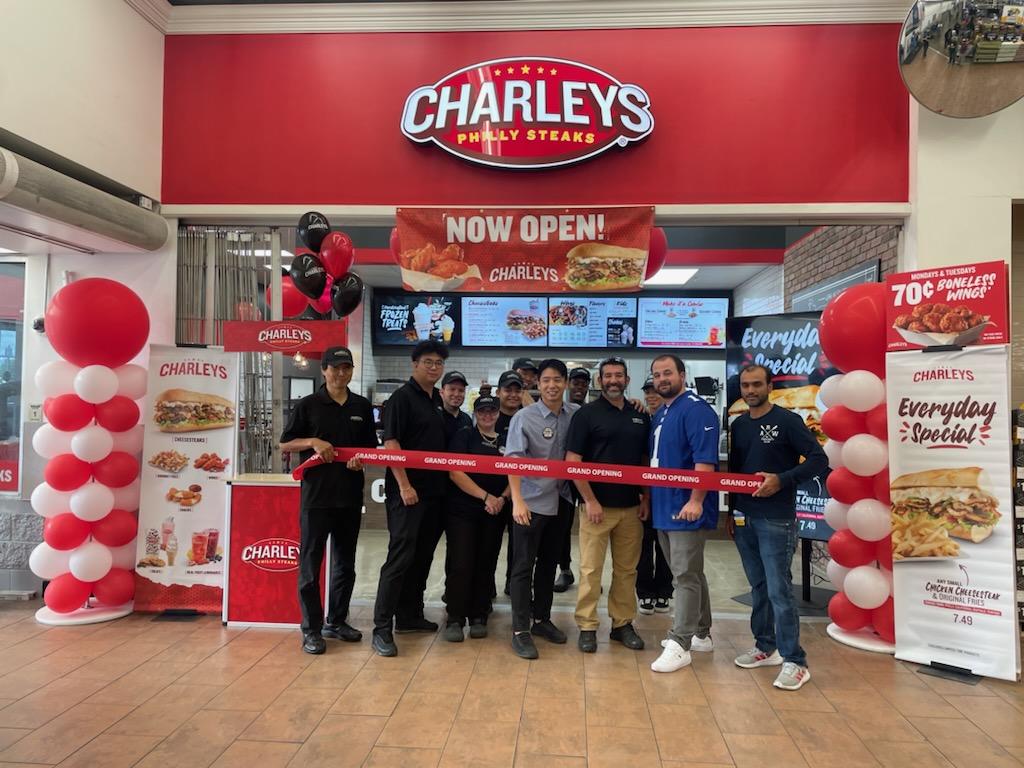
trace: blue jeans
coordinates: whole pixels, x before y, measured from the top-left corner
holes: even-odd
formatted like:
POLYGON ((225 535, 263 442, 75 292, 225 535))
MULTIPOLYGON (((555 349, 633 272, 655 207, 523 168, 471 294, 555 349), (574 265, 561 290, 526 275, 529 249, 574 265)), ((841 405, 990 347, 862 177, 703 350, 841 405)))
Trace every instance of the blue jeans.
POLYGON ((758 649, 769 654, 777 649, 786 662, 806 666, 806 655, 799 642, 799 614, 792 588, 791 565, 797 542, 797 524, 795 519, 781 520, 747 516, 745 525, 736 527, 735 540, 742 564, 752 590, 751 629, 758 649))

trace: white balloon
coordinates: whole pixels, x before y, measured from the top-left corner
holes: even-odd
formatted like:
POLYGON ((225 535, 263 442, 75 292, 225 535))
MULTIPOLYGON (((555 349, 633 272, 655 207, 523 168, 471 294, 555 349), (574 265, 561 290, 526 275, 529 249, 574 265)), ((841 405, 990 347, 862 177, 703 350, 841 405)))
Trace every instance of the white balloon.
POLYGON ((836 374, 825 379, 820 386, 819 392, 819 396, 825 406, 830 407, 841 404, 838 388, 844 377, 844 374, 836 374))
POLYGON ((90 540, 77 548, 70 553, 69 564, 69 569, 74 577, 84 582, 94 582, 103 578, 110 570, 112 566, 112 554, 109 548, 94 540, 90 540))
POLYGON ((113 450, 133 454, 137 454, 142 451, 143 443, 144 429, 143 425, 139 424, 125 431, 112 433, 113 443, 113 450))
POLYGON ((118 378, 114 371, 106 366, 96 365, 91 365, 80 370, 74 380, 74 388, 76 393, 87 402, 95 404, 103 403, 109 400, 117 394, 118 384, 118 378))
POLYGON ((34 511, 41 516, 47 518, 68 512, 70 508, 71 493, 57 491, 44 482, 34 489, 30 498, 30 503, 34 511))
POLYGON ((45 363, 37 369, 34 375, 34 381, 37 388, 44 397, 52 397, 73 392, 74 379, 80 369, 66 360, 56 360, 45 363))
POLYGON ((109 431, 97 425, 90 425, 77 432, 71 440, 71 451, 77 458, 90 463, 99 461, 107 457, 113 449, 113 439, 109 431))
POLYGON ((32 572, 41 579, 52 580, 69 571, 69 551, 59 551, 42 542, 36 546, 30 555, 29 566, 32 572))
POLYGON ((122 546, 110 549, 112 557, 112 567, 134 570, 136 562, 136 538, 122 546))
POLYGON ((844 582, 847 574, 852 569, 842 566, 834 560, 829 560, 826 568, 828 579, 838 591, 844 591, 844 582))
POLYGON ((853 436, 843 444, 842 453, 842 462, 849 471, 859 476, 870 477, 880 473, 888 464, 888 447, 887 442, 882 441, 870 434, 862 433, 853 436))
POLYGON ((139 478, 137 478, 126 486, 112 489, 115 508, 133 511, 139 508, 141 486, 139 478))
POLYGON ((844 592, 853 604, 866 610, 871 610, 880 606, 888 599, 890 593, 889 582, 879 569, 872 566, 860 566, 850 570, 844 580, 844 592))
POLYGON ((93 482, 86 484, 71 494, 70 506, 71 512, 81 519, 90 522, 95 522, 105 517, 114 508, 115 500, 113 492, 102 484, 93 482))
POLYGON ((837 386, 840 405, 841 404, 854 411, 863 412, 871 410, 885 401, 885 388, 881 379, 874 373, 863 370, 855 370, 845 374, 842 380, 837 386))
POLYGON ((824 509, 824 517, 826 522, 832 529, 837 531, 848 528, 847 518, 848 514, 849 506, 831 498, 826 503, 824 509))
POLYGON ((834 470, 843 467, 842 456, 843 442, 830 439, 824 444, 823 448, 829 461, 829 467, 834 470))
POLYGON ((43 424, 34 433, 32 439, 33 450, 41 457, 49 459, 61 454, 70 453, 72 440, 74 433, 58 430, 49 424, 43 424))
POLYGON ((117 394, 136 400, 140 399, 145 395, 147 388, 147 370, 139 365, 127 364, 115 369, 115 373, 118 379, 118 385, 117 394))
POLYGON ((891 532, 891 510, 889 506, 875 499, 861 499, 851 505, 847 514, 847 523, 851 531, 861 540, 875 542, 887 537, 891 532))

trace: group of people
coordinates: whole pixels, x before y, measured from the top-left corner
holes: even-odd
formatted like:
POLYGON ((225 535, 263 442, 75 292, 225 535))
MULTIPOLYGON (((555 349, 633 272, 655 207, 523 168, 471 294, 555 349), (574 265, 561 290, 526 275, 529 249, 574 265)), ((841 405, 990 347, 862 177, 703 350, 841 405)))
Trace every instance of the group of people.
MULTIPOLYGON (((486 637, 497 585, 495 575, 503 535, 510 533, 506 590, 511 599, 513 652, 524 659, 539 658, 535 638, 565 644, 568 635, 552 621, 553 592, 572 577, 567 558, 574 510, 579 502, 579 588, 575 614, 580 652, 596 653, 603 566, 610 550, 613 575, 608 590, 609 640, 638 651, 645 643, 632 624, 637 613, 668 612, 674 590, 673 622, 651 669, 669 673, 691 664, 691 652, 713 652, 711 605, 704 569, 704 545, 709 533, 718 528, 718 493, 704 490, 473 472, 408 469, 397 463, 388 465, 385 483, 389 543, 377 590, 372 647, 381 656, 397 656, 396 633, 438 631, 438 625, 424 617, 423 591, 441 532, 446 534, 444 639, 455 642, 486 637)), ((672 354, 653 359, 642 402, 628 399, 629 373, 624 359, 612 356, 599 363, 599 398, 586 402, 592 378, 586 368, 569 371, 561 360, 521 361, 499 378, 496 397, 482 393, 473 404, 474 419, 461 410, 468 381, 458 372, 443 373, 449 350, 440 342, 422 341, 412 351, 412 377, 390 397, 383 416, 384 448, 604 464, 718 471, 720 422, 712 406, 685 386, 685 362, 672 354)), ((811 678, 799 639, 799 619, 789 571, 796 544, 795 487, 826 468, 826 456, 800 417, 770 403, 771 377, 765 368, 752 364, 739 373, 742 395, 750 409, 731 425, 730 470, 763 477, 754 495, 732 495, 734 508, 727 522, 752 588, 754 648, 734 659, 739 667, 782 666, 774 685, 793 691, 811 678)), ((328 637, 356 643, 363 635, 347 622, 362 499, 362 466, 358 459, 333 463, 334 447, 376 447, 370 403, 347 388, 353 372, 351 351, 336 346, 323 354, 325 386, 298 403, 281 438, 281 450, 320 455, 328 463, 307 472, 302 481, 299 593, 303 614, 303 650, 323 654, 328 637), (333 534, 331 587, 326 624, 319 592, 319 573, 328 534, 333 534)))

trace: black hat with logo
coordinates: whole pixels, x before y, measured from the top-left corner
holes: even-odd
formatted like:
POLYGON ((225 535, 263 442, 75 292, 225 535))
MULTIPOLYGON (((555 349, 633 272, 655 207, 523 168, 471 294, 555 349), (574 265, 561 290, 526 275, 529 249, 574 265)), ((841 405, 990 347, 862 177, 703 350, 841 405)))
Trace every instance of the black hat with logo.
POLYGON ((499 407, 499 403, 498 399, 490 396, 479 396, 474 403, 473 408, 474 412, 489 409, 498 410, 499 407))
POLYGON ((538 366, 534 360, 525 357, 523 358, 519 358, 515 360, 512 366, 513 370, 532 370, 536 372, 539 372, 538 366))
POLYGON ((468 387, 468 382, 465 376, 461 372, 455 371, 450 371, 444 375, 441 381, 441 387, 454 382, 459 382, 468 387))
POLYGON ((570 381, 576 379, 584 379, 590 382, 591 380, 591 375, 590 371, 582 367, 578 367, 571 370, 568 377, 570 381))
POLYGON ((321 368, 325 370, 328 366, 347 365, 354 366, 354 358, 349 348, 342 346, 334 346, 326 349, 323 354, 321 361, 321 368))
POLYGON ((648 376, 643 385, 641 389, 645 392, 654 389, 653 377, 648 376))
POLYGON ((523 381, 519 374, 514 369, 501 374, 498 380, 498 387, 501 388, 512 385, 523 387, 523 381))

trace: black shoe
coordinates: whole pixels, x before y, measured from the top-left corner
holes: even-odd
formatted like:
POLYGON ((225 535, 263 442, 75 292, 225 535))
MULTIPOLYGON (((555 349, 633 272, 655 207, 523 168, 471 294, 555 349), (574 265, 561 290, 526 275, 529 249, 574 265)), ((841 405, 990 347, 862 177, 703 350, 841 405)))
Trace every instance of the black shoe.
POLYGON ((325 624, 321 630, 321 637, 337 639, 347 642, 360 642, 362 639, 362 633, 344 621, 337 624, 325 624))
POLYGON ((373 632, 372 639, 372 646, 374 651, 379 655, 383 657, 393 657, 398 655, 398 649, 394 641, 391 630, 382 630, 373 632))
POLYGON ((566 592, 575 581, 573 573, 569 570, 561 570, 553 585, 553 591, 560 593, 566 592))
POLYGON ((578 641, 578 646, 580 651, 586 653, 595 653, 597 649, 597 644, 596 631, 590 630, 581 630, 578 641))
POLYGON ((555 644, 564 644, 568 641, 566 635, 549 620, 543 620, 535 623, 530 631, 532 635, 541 637, 555 644))
POLYGON ((423 617, 419 617, 411 620, 399 622, 396 619, 395 633, 399 634, 418 633, 435 633, 438 629, 438 624, 428 620, 423 617))
POLYGON ((469 634, 470 638, 475 639, 482 639, 487 637, 488 633, 486 620, 482 619, 474 619, 470 621, 469 634))
POLYGON ((644 641, 636 632, 631 623, 628 623, 617 628, 612 629, 610 635, 610 640, 621 642, 624 646, 633 650, 640 650, 644 649, 644 641))
POLYGON ((446 625, 444 633, 444 639, 449 642, 464 642, 464 637, 463 626, 461 622, 454 622, 450 621, 446 625))
POLYGON ((512 639, 512 647, 517 656, 524 659, 535 659, 539 658, 539 654, 533 640, 530 632, 514 632, 512 639))
POLYGON ((305 653, 316 655, 324 654, 326 650, 326 643, 322 637, 317 633, 310 631, 303 631, 303 639, 302 648, 305 653))

